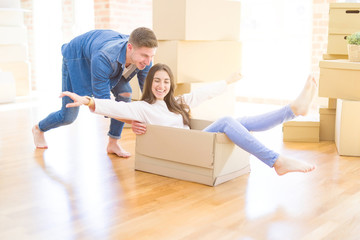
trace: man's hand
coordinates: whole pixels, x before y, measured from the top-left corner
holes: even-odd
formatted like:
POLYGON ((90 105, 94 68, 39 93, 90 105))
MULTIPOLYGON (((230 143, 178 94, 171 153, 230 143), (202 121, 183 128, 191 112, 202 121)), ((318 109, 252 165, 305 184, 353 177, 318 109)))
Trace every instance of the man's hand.
POLYGON ((146 132, 146 125, 137 121, 132 121, 132 129, 135 134, 140 135, 145 134, 146 132))

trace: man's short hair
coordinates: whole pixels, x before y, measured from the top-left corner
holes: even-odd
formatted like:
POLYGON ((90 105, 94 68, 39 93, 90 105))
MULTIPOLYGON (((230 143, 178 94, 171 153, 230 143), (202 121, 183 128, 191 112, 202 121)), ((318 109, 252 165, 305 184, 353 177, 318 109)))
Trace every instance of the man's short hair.
POLYGON ((130 43, 136 47, 141 47, 154 48, 158 47, 158 42, 155 34, 151 29, 144 27, 139 27, 132 31, 129 38, 129 43, 130 43))

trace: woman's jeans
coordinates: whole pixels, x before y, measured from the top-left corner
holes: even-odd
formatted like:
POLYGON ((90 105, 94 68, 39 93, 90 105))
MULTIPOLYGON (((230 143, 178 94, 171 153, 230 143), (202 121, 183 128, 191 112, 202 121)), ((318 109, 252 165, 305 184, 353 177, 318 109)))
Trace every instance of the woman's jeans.
POLYGON ((218 132, 225 133, 236 145, 255 156, 263 162, 269 166, 272 167, 279 156, 279 154, 271 150, 266 147, 253 136, 249 131, 262 131, 267 130, 276 126, 286 121, 293 119, 295 116, 290 107, 290 105, 285 106, 280 109, 267 113, 255 116, 249 117, 243 117, 236 119, 229 117, 225 117, 218 120, 213 123, 204 129, 203 131, 210 132, 218 132))
MULTIPOLYGON (((66 108, 66 104, 73 102, 68 96, 62 98, 62 105, 61 110, 54 112, 50 114, 44 119, 39 122, 39 129, 44 132, 45 132, 51 129, 70 124, 75 121, 78 115, 79 111, 79 107, 66 108)), ((129 82, 124 81, 120 80, 118 84, 111 90, 114 96, 116 101, 121 101, 130 102, 132 97, 125 97, 121 96, 121 93, 130 93, 131 95, 132 90, 129 82)), ((124 125, 123 122, 111 119, 110 130, 109 128, 108 136, 116 139, 120 139, 122 130, 124 125)), ((62 69, 62 91, 68 91, 73 92, 73 87, 72 87, 70 79, 66 65, 63 62, 62 69)))

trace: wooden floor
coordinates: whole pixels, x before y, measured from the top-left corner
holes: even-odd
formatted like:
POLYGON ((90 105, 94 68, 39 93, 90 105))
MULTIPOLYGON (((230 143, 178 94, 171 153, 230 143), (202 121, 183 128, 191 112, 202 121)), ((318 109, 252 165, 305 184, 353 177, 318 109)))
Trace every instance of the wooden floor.
MULTIPOLYGON (((360 158, 338 156, 334 142, 308 143, 282 143, 280 127, 265 133, 256 134, 266 145, 284 154, 317 164, 317 171, 308 174, 294 173, 279 177, 269 168, 255 158, 251 159, 251 173, 215 187, 208 186, 159 176, 134 170, 134 157, 123 159, 105 153, 108 120, 82 110, 77 121, 72 125, 47 132, 48 150, 35 150, 30 127, 45 115, 40 107, 29 106, 12 110, 0 110, 0 239, 8 240, 63 240, 152 239, 156 240, 197 239, 221 240, 287 239, 360 239, 360 158)), ((134 154, 135 135, 127 128, 121 142, 125 148, 134 154)))

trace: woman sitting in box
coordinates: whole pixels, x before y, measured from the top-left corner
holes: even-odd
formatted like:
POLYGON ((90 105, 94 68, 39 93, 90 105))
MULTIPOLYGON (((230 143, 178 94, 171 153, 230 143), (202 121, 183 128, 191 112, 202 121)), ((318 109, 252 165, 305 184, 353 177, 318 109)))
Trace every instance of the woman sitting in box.
MULTIPOLYGON (((195 106, 203 101, 215 96, 224 91, 228 85, 241 79, 241 75, 237 72, 224 81, 215 82, 210 84, 206 87, 178 97, 174 97, 174 91, 175 85, 171 69, 166 64, 156 64, 149 71, 145 81, 144 90, 141 101, 129 102, 120 102, 104 99, 95 99, 87 96, 83 97, 71 92, 62 92, 61 97, 70 97, 74 102, 66 105, 66 107, 77 107, 83 105, 88 106, 91 111, 95 113, 117 119, 122 119, 133 120, 148 124, 190 129, 190 108, 195 106)), ((309 172, 315 169, 315 166, 310 164, 286 157, 282 156, 266 147, 253 136, 249 131, 264 131, 284 122, 292 119, 297 116, 307 114, 308 110, 317 90, 317 86, 314 78, 310 76, 307 81, 304 88, 295 101, 288 105, 277 110, 256 116, 235 119, 230 117, 223 117, 206 127, 203 131, 225 133, 236 145, 255 156, 270 167, 273 167, 278 175, 283 175, 289 172, 309 172)), ((138 130, 138 133, 145 133, 146 129, 146 124, 143 129, 138 130)))

